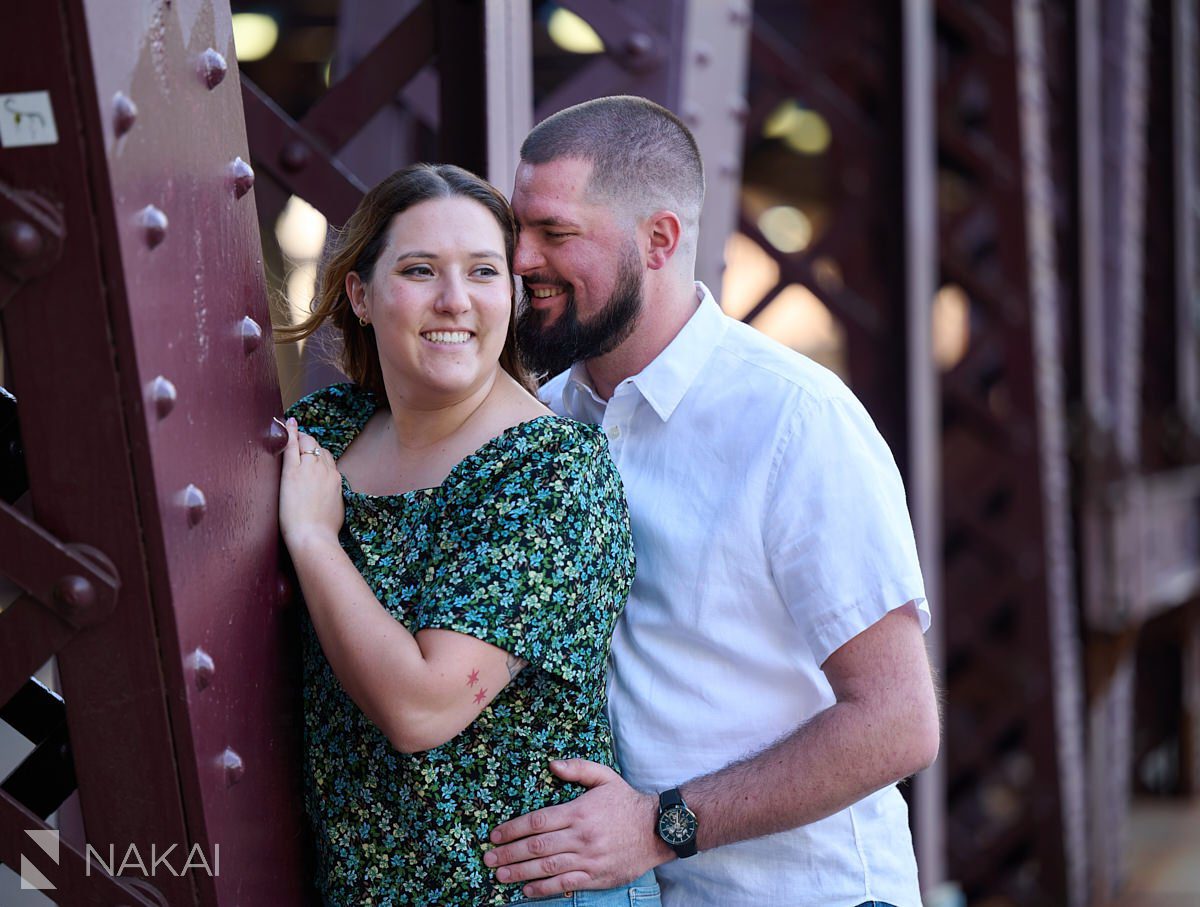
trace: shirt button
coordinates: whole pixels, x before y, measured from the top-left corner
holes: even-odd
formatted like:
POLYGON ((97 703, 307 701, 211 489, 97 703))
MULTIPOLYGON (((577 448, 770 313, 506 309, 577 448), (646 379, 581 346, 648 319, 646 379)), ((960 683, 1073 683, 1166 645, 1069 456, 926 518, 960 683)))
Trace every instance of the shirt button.
POLYGON ((618 440, 621 436, 621 427, 613 425, 606 430, 607 437, 611 440, 618 440))

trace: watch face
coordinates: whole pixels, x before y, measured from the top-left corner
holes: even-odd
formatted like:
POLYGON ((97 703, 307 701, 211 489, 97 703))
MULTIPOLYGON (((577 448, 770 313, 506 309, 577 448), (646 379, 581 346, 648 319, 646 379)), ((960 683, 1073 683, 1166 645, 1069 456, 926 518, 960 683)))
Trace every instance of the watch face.
POLYGON ((658 831, 661 838, 670 845, 680 845, 692 839, 696 833, 697 825, 695 816, 688 810, 681 806, 677 805, 665 809, 659 817, 658 826, 658 831))

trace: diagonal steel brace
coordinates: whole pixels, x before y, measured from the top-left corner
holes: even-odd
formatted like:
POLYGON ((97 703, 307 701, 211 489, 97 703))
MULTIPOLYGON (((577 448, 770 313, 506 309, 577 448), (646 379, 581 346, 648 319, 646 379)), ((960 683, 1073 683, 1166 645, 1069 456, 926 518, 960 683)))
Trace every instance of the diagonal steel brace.
POLYGON ((44 606, 56 613, 76 629, 94 625, 107 617, 115 606, 120 582, 115 568, 101 552, 87 546, 62 543, 11 505, 0 501, 0 572, 44 606))

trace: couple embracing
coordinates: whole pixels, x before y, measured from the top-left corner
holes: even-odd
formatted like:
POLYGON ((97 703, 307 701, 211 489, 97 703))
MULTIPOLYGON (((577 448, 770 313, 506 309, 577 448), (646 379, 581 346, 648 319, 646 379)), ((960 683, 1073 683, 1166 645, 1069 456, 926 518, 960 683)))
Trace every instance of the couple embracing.
POLYGON ((316 884, 327 905, 665 904, 671 907, 921 905, 905 804, 894 783, 931 763, 938 749, 938 712, 922 634, 930 622, 901 480, 891 455, 864 409, 835 375, 724 314, 694 273, 705 177, 695 140, 677 116, 642 98, 610 96, 564 110, 538 125, 524 142, 511 205, 488 183, 453 166, 414 165, 367 193, 324 269, 312 317, 282 335, 297 340, 330 321, 343 337, 342 368, 352 382, 317 391, 290 408, 280 501, 281 527, 308 607, 304 633, 305 792, 316 844, 316 884), (526 299, 517 307, 513 276, 521 276, 526 299), (538 391, 533 374, 555 375, 538 391))

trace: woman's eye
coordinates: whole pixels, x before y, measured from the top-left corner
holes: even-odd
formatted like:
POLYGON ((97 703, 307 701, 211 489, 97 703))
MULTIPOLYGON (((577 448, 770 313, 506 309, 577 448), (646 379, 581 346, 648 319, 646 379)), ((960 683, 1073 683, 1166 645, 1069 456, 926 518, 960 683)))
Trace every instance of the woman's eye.
POLYGON ((498 276, 499 272, 497 269, 489 265, 483 265, 475 269, 474 274, 481 277, 489 277, 498 276))
POLYGON ((401 273, 405 275, 416 276, 432 276, 433 270, 427 265, 414 265, 404 269, 401 273))

